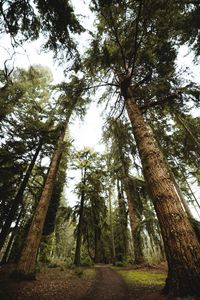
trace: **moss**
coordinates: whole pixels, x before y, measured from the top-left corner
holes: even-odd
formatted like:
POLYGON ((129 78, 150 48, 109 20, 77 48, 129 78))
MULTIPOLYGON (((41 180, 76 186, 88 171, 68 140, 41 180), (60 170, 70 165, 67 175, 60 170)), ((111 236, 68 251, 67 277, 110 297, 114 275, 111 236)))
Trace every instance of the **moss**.
POLYGON ((78 268, 78 267, 74 270, 74 274, 78 277, 80 278, 81 276, 82 278, 83 272, 82 268, 78 268))
POLYGON ((96 273, 95 269, 91 268, 88 268, 84 270, 84 278, 88 279, 86 280, 91 280, 95 278, 96 277, 96 273))
POLYGON ((142 271, 124 270, 119 270, 121 271, 117 271, 124 279, 127 283, 142 286, 151 286, 149 287, 156 286, 162 286, 165 284, 166 274, 151 273, 142 271))
POLYGON ((79 267, 77 268, 75 268, 74 273, 76 276, 80 278, 81 277, 87 280, 91 280, 95 278, 96 274, 95 269, 91 268, 87 268, 79 267))

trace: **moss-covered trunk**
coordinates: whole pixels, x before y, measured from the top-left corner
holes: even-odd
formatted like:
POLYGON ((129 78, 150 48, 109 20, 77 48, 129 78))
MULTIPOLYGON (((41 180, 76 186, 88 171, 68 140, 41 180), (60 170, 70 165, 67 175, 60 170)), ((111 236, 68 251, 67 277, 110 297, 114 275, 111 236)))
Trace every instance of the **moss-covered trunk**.
POLYGON ((137 104, 133 96, 130 87, 125 96, 126 107, 132 126, 133 132, 137 145, 143 168, 143 172, 151 194, 159 222, 162 233, 166 255, 168 263, 168 275, 164 291, 169 294, 173 294, 178 296, 187 295, 200 295, 200 246, 197 240, 194 232, 188 220, 175 190, 168 171, 162 156, 156 146, 156 144, 151 132, 146 124, 137 104))

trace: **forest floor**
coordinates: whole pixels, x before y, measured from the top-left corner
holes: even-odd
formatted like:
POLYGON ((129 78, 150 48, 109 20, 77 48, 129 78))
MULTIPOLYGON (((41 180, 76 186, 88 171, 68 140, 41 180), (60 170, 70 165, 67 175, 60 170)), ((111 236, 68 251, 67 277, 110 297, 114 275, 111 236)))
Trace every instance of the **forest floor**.
POLYGON ((9 274, 11 273, 13 266, 4 266, 0 267, 0 300, 65 300, 69 299, 76 300, 88 300, 92 299, 99 300, 118 300, 122 299, 133 300, 174 300, 179 298, 170 298, 160 294, 166 277, 166 267, 165 263, 160 265, 145 265, 138 267, 126 267, 121 268, 117 267, 112 267, 108 265, 98 265, 93 268, 84 268, 68 269, 64 267, 51 268, 43 267, 37 275, 36 280, 32 281, 15 281, 9 278, 9 274))

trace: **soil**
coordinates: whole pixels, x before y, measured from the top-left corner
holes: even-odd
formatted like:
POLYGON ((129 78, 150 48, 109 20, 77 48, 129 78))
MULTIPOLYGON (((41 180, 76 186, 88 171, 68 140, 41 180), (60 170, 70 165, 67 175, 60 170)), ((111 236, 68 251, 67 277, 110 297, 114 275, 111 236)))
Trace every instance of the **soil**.
POLYGON ((120 275, 118 275, 115 271, 108 267, 104 266, 99 266, 101 267, 96 267, 96 278, 93 284, 86 295, 85 295, 84 299, 104 300, 111 299, 129 299, 128 296, 128 287, 120 275))
MULTIPOLYGON (((52 269, 46 268, 37 274, 36 280, 32 281, 15 281, 9 278, 9 274, 11 273, 13 267, 5 266, 7 267, 0 267, 0 300, 65 300, 69 299, 76 300, 88 300, 92 299, 99 300, 118 300, 122 299, 133 300, 175 300, 175 298, 168 298, 161 294, 161 287, 155 287, 128 285, 119 274, 108 265, 103 265, 99 266, 95 266, 96 277, 92 278, 83 275, 79 278, 74 270, 59 268, 52 269)), ((139 269, 151 272, 166 272, 165 267, 162 266, 156 267, 145 265, 139 269)), ((128 271, 131 268, 127 268, 128 271)))

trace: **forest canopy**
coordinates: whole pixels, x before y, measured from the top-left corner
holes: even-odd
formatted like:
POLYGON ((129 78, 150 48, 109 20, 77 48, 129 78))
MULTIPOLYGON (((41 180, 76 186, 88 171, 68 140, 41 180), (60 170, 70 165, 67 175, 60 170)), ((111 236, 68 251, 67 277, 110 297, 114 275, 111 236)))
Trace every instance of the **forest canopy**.
POLYGON ((137 265, 167 261, 168 273, 164 288, 164 294, 183 297, 199 296, 200 272, 200 203, 198 197, 200 178, 199 170, 200 156, 200 120, 198 114, 200 99, 199 79, 192 72, 198 64, 200 49, 200 1, 117 1, 100 1, 94 0, 79 4, 74 1, 16 0, 12 1, 0 0, 0 38, 5 44, 0 49, 4 56, 0 68, 0 215, 0 264, 15 264, 15 269, 11 277, 21 279, 35 279, 38 264, 50 265, 62 263, 71 267, 103 263, 118 266, 137 265), (28 63, 18 64, 19 58, 28 57, 27 45, 41 45, 36 49, 42 58, 49 55, 54 57, 54 68, 31 62, 32 53, 28 63), (86 145, 92 128, 97 136, 98 121, 101 117, 101 148, 86 145), (191 69, 178 68, 180 52, 183 47, 192 54, 191 69), (88 123, 89 113, 93 115, 92 122, 85 127, 85 136, 81 137, 80 124, 88 123), (74 141, 72 133, 73 125, 78 133, 78 140, 74 141), (64 75, 58 83, 56 67, 64 75), (102 114, 96 118, 100 109, 102 114), (77 13, 84 8, 83 14, 77 13))

